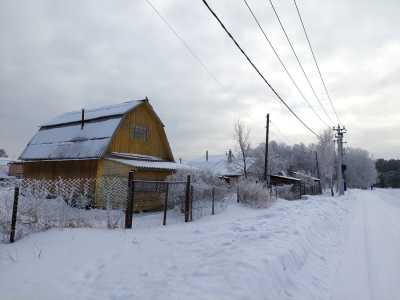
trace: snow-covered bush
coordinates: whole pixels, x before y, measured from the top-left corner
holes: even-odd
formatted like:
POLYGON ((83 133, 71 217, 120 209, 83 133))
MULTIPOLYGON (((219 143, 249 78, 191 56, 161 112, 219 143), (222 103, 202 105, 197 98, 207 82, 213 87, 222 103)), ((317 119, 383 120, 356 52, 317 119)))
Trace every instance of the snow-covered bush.
MULTIPOLYGON (((79 190, 72 187, 62 180, 57 181, 51 185, 47 182, 43 180, 37 180, 20 184, 20 190, 18 206, 16 233, 16 240, 28 234, 45 230, 52 228, 71 228, 82 227, 111 228, 122 227, 123 218, 124 212, 120 209, 88 209, 91 207, 92 199, 87 189, 79 190)), ((13 194, 14 188, 3 188, 0 188, 0 242, 5 242, 9 239, 13 202, 13 194)), ((86 182, 84 179, 80 184, 84 187, 86 182)))
POLYGON ((10 188, 1 188, 0 191, 0 242, 5 241, 8 239, 10 230, 11 222, 12 199, 12 189, 10 188))
POLYGON ((256 208, 261 208, 268 207, 273 203, 273 198, 269 189, 262 183, 250 180, 242 180, 238 183, 237 192, 238 190, 239 201, 244 204, 248 206, 256 208))
POLYGON ((283 185, 281 186, 276 186, 275 185, 274 190, 278 198, 289 200, 294 200, 299 198, 299 192, 296 192, 293 185, 283 185))

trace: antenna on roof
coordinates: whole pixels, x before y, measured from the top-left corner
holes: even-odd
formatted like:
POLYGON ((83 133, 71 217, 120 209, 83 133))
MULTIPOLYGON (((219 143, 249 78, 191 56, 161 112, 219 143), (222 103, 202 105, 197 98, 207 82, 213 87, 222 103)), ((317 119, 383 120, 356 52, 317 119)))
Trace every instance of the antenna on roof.
POLYGON ((206 150, 206 161, 208 161, 208 150, 206 150))
POLYGON ((84 119, 85 115, 84 117, 85 111, 82 107, 81 121, 81 131, 84 127, 84 119))

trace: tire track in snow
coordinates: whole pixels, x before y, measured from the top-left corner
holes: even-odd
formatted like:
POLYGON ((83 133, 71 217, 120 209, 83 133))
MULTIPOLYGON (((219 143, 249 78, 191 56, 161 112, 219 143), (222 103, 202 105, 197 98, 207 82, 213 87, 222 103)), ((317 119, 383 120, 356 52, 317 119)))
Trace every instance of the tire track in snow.
POLYGON ((373 284, 373 280, 371 280, 371 273, 370 269, 371 263, 369 247, 368 239, 367 234, 368 236, 367 228, 366 224, 368 223, 368 218, 366 210, 367 210, 366 206, 366 202, 367 201, 363 200, 363 229, 363 237, 364 243, 365 257, 367 269, 367 284, 369 291, 369 298, 370 300, 374 300, 374 292, 372 284, 373 284))

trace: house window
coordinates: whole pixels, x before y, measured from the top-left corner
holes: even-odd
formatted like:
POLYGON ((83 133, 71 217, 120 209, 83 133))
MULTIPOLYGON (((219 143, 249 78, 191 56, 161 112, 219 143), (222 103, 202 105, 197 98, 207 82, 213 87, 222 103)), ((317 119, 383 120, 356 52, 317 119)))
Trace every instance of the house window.
POLYGON ((133 126, 132 133, 132 137, 133 139, 137 139, 146 141, 148 139, 149 131, 147 127, 141 126, 133 126))

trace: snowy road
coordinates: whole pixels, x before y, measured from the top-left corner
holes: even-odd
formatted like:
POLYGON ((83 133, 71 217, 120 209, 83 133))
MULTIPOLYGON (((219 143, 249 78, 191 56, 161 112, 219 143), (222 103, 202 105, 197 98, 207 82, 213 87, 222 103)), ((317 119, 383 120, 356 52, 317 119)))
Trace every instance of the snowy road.
POLYGON ((12 245, 0 244, 0 300, 39 299, 113 300, 122 299, 217 299, 326 300, 400 300, 400 190, 385 190, 365 191, 351 190, 344 197, 334 198, 326 196, 311 197, 304 201, 279 201, 267 209, 249 209, 235 204, 222 214, 206 217, 190 224, 178 223, 166 227, 140 228, 130 231, 83 229, 55 229, 29 236, 12 245))
POLYGON ((395 190, 376 190, 372 191, 359 191, 353 194, 355 203, 351 222, 346 241, 344 245, 341 261, 338 268, 332 296, 333 300, 361 299, 370 300, 386 300, 400 299, 400 192, 395 190))

